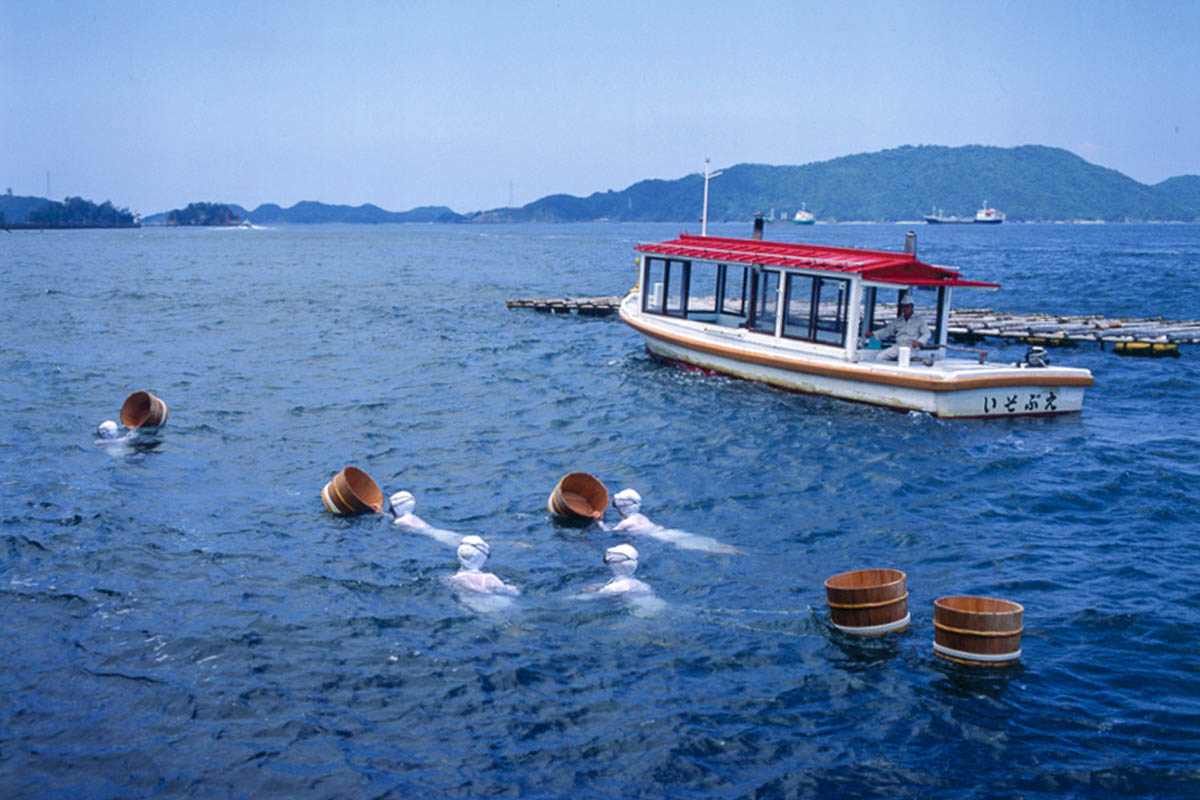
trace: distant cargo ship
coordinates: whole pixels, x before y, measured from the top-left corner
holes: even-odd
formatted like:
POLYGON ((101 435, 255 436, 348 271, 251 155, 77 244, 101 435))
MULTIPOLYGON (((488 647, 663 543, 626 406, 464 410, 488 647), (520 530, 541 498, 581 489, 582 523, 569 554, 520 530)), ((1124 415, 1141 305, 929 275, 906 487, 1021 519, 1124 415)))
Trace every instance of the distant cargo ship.
POLYGON ((942 209, 934 208, 929 215, 925 215, 924 219, 929 224, 998 224, 1005 221, 1005 214, 987 205, 987 201, 984 201, 983 206, 978 210, 973 218, 954 215, 946 215, 942 209))
POLYGON ((793 219, 793 224, 802 225, 811 225, 815 223, 815 218, 813 214, 806 209, 806 203, 802 203, 802 209, 797 211, 793 219))
POLYGON ((931 214, 924 217, 925 221, 929 224, 958 224, 973 223, 974 219, 952 215, 946 215, 943 210, 935 208, 931 209, 931 214))
POLYGON ((974 223, 991 224, 998 224, 1004 222, 1005 218, 1004 213, 988 206, 985 199, 980 210, 976 212, 974 223))

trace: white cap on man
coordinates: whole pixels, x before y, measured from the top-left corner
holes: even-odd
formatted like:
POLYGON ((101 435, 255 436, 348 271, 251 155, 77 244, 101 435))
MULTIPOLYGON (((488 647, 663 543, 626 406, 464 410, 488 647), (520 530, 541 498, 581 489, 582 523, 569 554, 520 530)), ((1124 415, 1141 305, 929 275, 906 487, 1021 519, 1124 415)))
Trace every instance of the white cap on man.
POLYGON ((409 491, 400 491, 393 494, 389 499, 392 513, 394 517, 399 517, 412 512, 415 507, 415 498, 409 491))
POLYGON ((616 493, 613 497, 613 505, 623 517, 627 517, 640 511, 642 499, 638 492, 631 488, 627 488, 616 493))
POLYGON ((604 555, 604 561, 609 567, 615 577, 630 577, 635 573, 638 565, 638 552, 632 545, 622 544, 607 549, 604 555))
POLYGON ((490 554, 490 547, 484 539, 476 535, 468 535, 463 538, 457 549, 457 556, 463 568, 470 570, 480 570, 486 562, 490 554))
POLYGON ((100 437, 106 439, 113 439, 117 438, 119 431, 117 423, 111 420, 107 420, 98 425, 97 432, 100 437))

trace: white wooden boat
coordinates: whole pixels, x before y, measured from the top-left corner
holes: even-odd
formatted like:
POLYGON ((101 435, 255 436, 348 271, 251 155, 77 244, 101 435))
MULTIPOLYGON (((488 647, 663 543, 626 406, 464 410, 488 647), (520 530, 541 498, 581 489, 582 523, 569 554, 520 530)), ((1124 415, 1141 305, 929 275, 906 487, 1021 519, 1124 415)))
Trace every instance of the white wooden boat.
POLYGON ((639 245, 637 284, 620 305, 620 317, 644 337, 647 351, 659 359, 710 372, 762 382, 788 390, 952 418, 1042 416, 1079 412, 1093 377, 1087 369, 1051 366, 1035 352, 1019 363, 988 363, 979 350, 975 358, 949 357, 947 341, 951 293, 956 289, 996 289, 998 284, 964 280, 956 269, 917 261, 914 235, 910 233, 906 252, 900 253, 682 234, 675 240, 639 245), (924 315, 932 332, 928 348, 901 353, 897 361, 880 360, 880 350, 864 347, 865 334, 880 328, 894 315, 899 292, 908 289, 916 296, 916 313, 924 315))

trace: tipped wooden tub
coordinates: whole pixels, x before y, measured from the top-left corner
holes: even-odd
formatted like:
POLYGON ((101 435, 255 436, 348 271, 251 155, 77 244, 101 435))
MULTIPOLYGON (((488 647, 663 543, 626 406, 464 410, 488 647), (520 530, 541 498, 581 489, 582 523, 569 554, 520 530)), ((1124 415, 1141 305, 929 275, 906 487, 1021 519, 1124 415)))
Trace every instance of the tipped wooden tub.
POLYGON ((940 658, 970 666, 1004 667, 1016 662, 1021 656, 1020 640, 1023 629, 1023 607, 1017 603, 996 598, 965 596, 950 596, 935 599, 934 622, 935 631, 934 652, 940 658))
POLYGON ((603 519, 609 500, 609 494, 603 483, 593 476, 582 472, 572 472, 561 478, 548 498, 547 505, 548 512, 565 521, 581 524, 603 519))
POLYGON ((122 406, 120 414, 121 421, 127 428, 154 427, 165 424, 168 414, 167 405, 161 399, 146 391, 135 391, 128 396, 122 406))
POLYGON ((353 466, 348 466, 336 474, 322 489, 322 501, 328 511, 340 515, 352 515, 370 513, 382 513, 383 505, 383 494, 380 488, 370 476, 362 470, 353 466))
POLYGON ((843 632, 856 635, 878 635, 906 630, 911 620, 907 607, 906 573, 895 569, 877 568, 846 572, 827 578, 825 585, 832 624, 843 632))

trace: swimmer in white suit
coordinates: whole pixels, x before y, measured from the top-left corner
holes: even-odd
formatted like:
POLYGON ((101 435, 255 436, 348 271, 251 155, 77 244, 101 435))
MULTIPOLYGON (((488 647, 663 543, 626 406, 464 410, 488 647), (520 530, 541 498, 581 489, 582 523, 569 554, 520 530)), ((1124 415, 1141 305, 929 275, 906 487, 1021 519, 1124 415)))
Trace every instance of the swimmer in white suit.
POLYGON ((517 587, 503 582, 498 576, 489 572, 483 572, 482 568, 490 555, 490 546, 482 537, 470 535, 462 538, 456 552, 460 563, 460 571, 449 579, 452 585, 457 589, 482 594, 519 595, 520 591, 517 587))
POLYGON ((646 535, 681 548, 728 554, 743 553, 738 548, 724 544, 710 537, 674 529, 667 529, 650 521, 644 514, 640 513, 642 498, 635 490, 628 488, 613 495, 613 504, 623 518, 612 530, 636 535, 646 535))
POLYGON ((450 547, 456 547, 464 540, 461 535, 453 532, 432 527, 419 517, 412 513, 415 507, 415 499, 409 491, 401 491, 392 495, 389 499, 394 524, 410 530, 425 534, 450 547))
POLYGON ((119 425, 113 420, 106 420, 97 426, 97 437, 95 444, 101 447, 109 454, 114 457, 132 454, 140 449, 152 449, 156 442, 152 439, 140 439, 139 434, 139 429, 133 429, 121 436, 119 425))
POLYGON ((638 554, 635 548, 627 544, 622 544, 609 548, 604 555, 604 563, 608 565, 613 576, 609 582, 597 590, 597 594, 612 595, 630 593, 652 593, 651 588, 643 582, 633 577, 638 565, 638 554))
POLYGON ((638 566, 638 554, 636 549, 627 543, 608 548, 604 555, 604 563, 609 566, 612 576, 608 583, 598 587, 590 587, 580 594, 575 596, 576 599, 587 600, 609 597, 621 598, 636 617, 652 617, 661 613, 669 606, 666 602, 655 595, 650 586, 633 576, 638 566))

